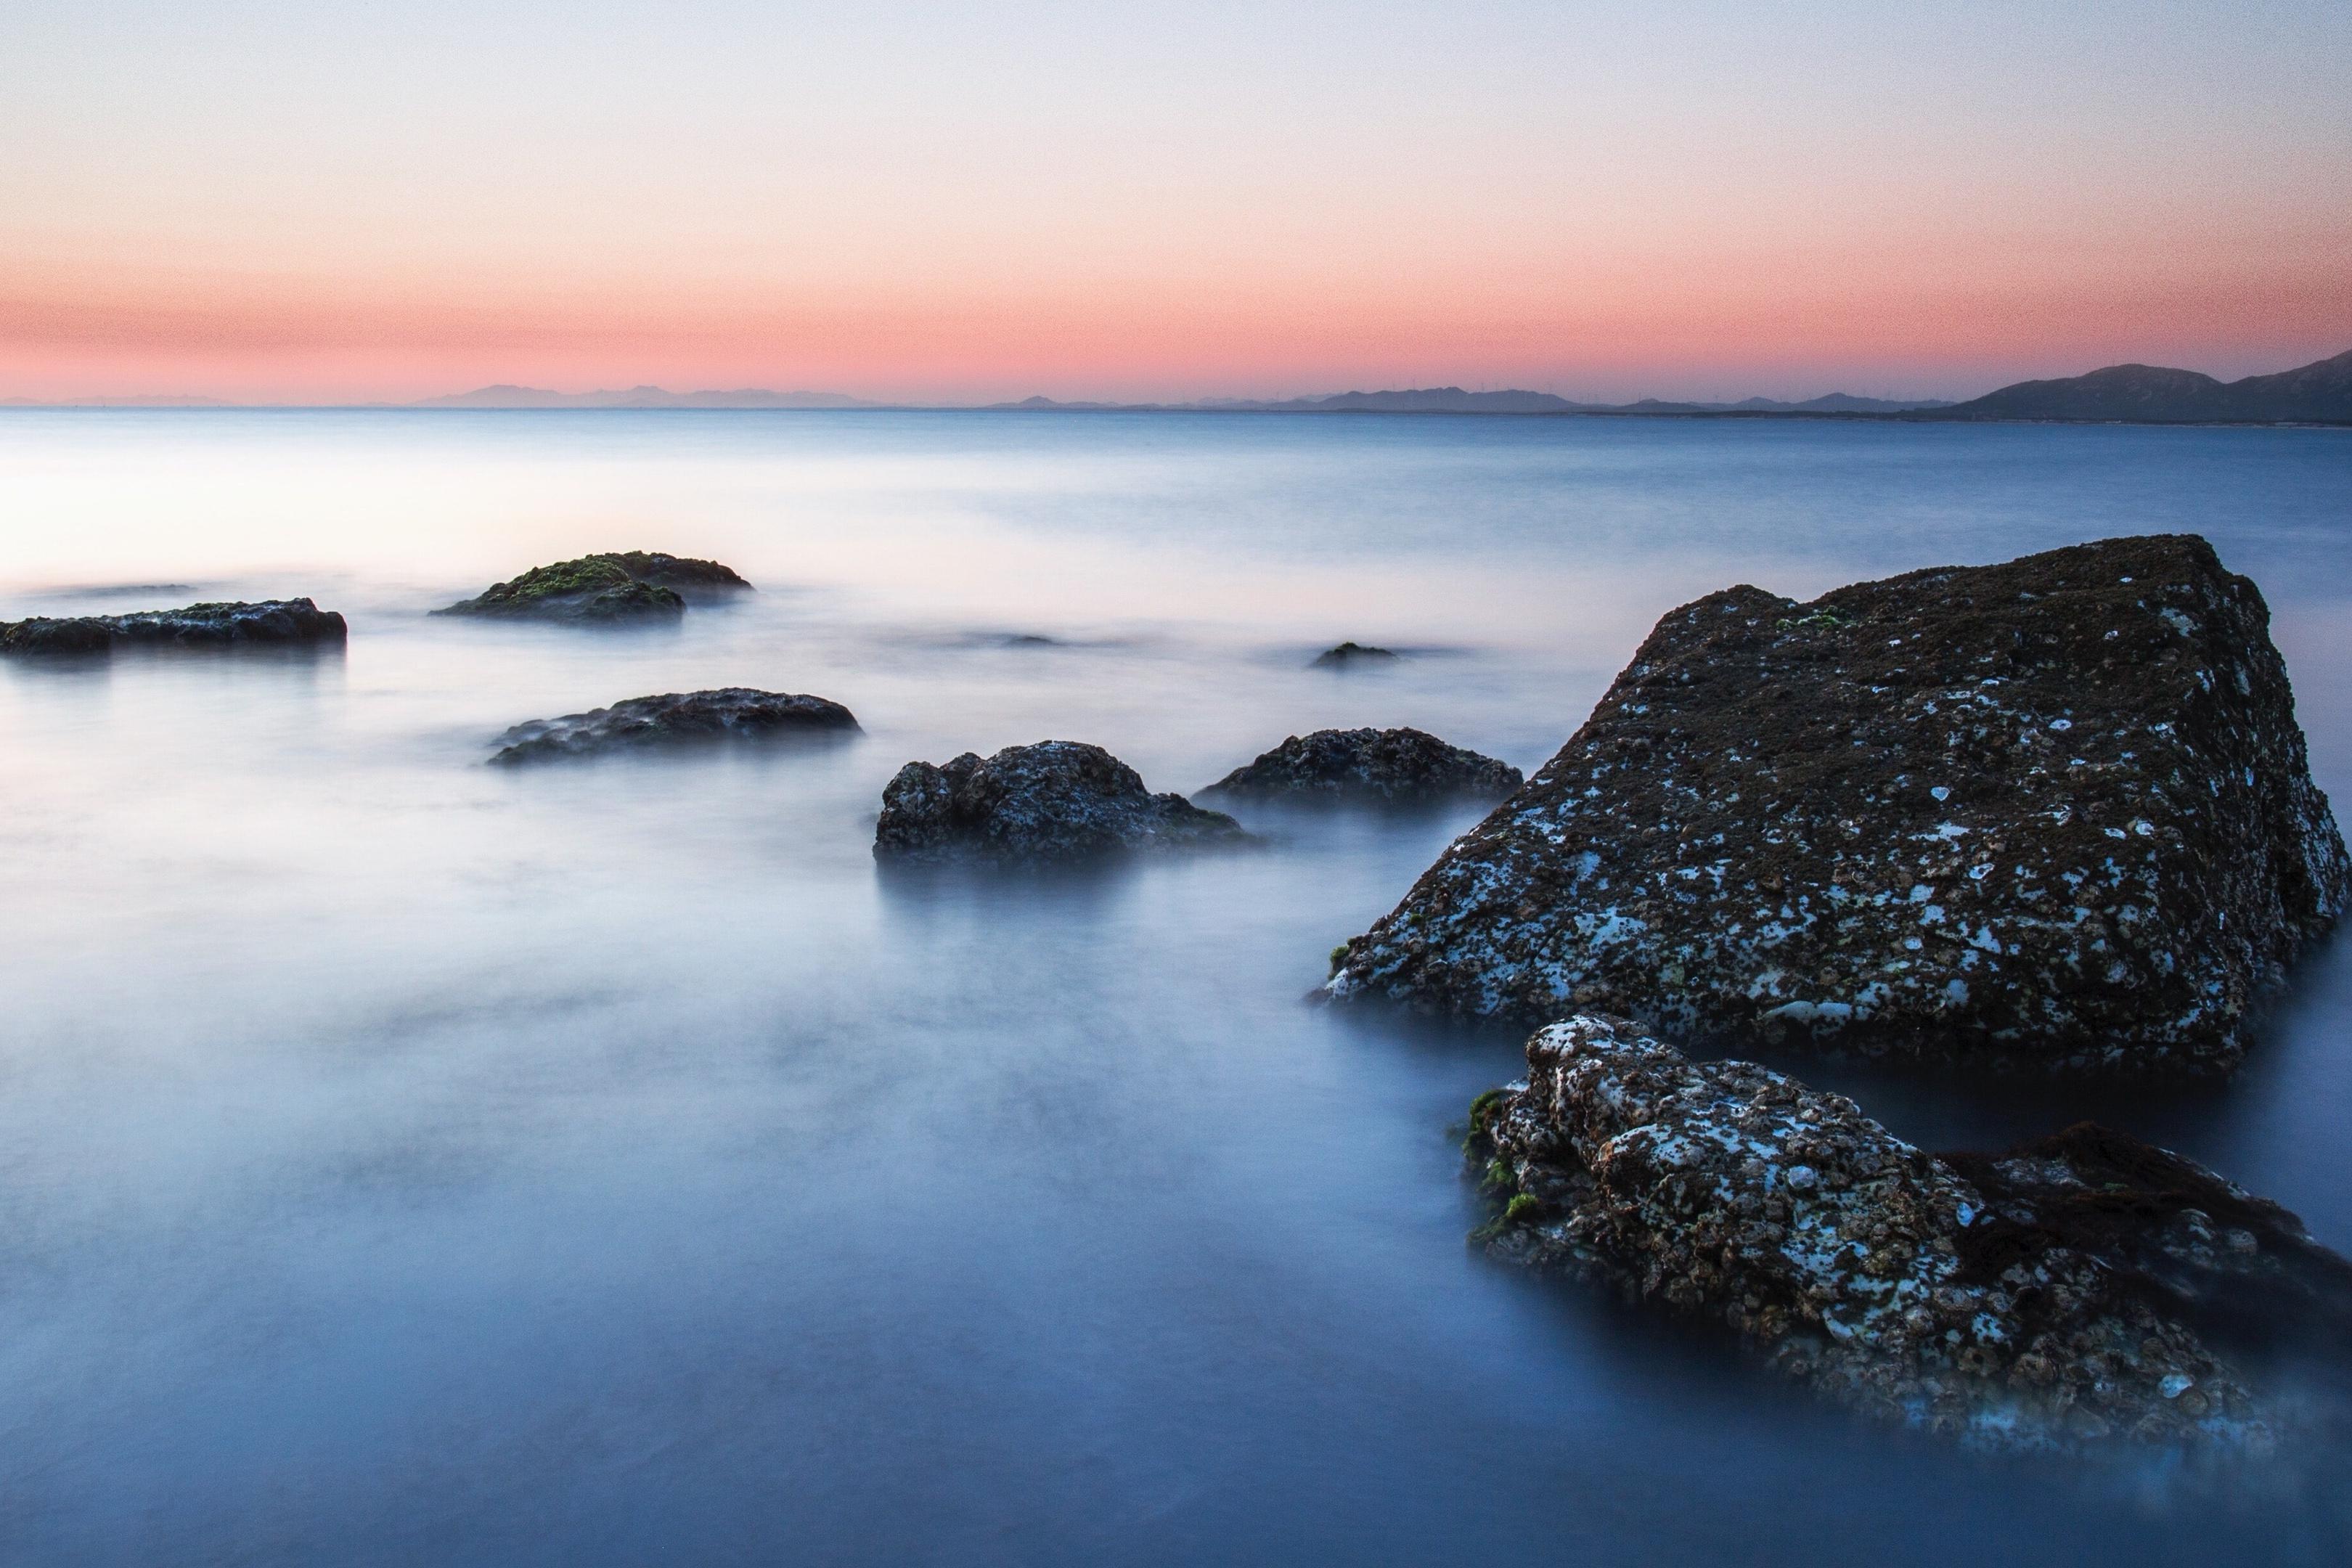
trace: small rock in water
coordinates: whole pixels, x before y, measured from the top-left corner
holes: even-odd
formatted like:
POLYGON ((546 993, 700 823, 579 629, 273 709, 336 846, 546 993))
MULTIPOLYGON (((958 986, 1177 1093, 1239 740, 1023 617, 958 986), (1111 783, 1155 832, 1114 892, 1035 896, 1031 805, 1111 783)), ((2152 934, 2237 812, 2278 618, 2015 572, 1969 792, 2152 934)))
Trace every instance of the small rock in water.
POLYGON ((1359 662, 1372 662, 1392 660, 1400 657, 1392 651, 1382 647, 1362 645, 1350 640, 1326 650, 1312 660, 1312 668, 1345 667, 1359 662))
POLYGON ((1294 736, 1200 793, 1282 800, 1308 801, 1370 800, 1400 805, 1454 799, 1500 799, 1524 782, 1519 770, 1501 761, 1451 745, 1416 728, 1322 730, 1303 737, 1294 736))
POLYGON ((1802 605, 1740 585, 1665 616, 1574 738, 1510 802, 1447 849, 1393 911, 1351 944, 1330 993, 1536 1023, 1583 1009, 1626 1014, 1675 1037, 1834 1037, 1866 1052, 2002 1058, 2071 1071, 2227 1071, 2292 962, 2338 920, 2352 894, 2352 863, 2313 777, 2262 595, 2193 535, 2114 539, 1981 568, 1942 568, 1843 588, 1802 605))
POLYGON ((2295 1216, 2177 1155, 2088 1122, 1997 1155, 1930 1155, 1895 1138, 1853 1104, 1749 1062, 1695 1063, 1622 1020, 1581 1015, 1539 1031, 1527 1045, 1527 1080, 1479 1099, 1466 1148, 1500 1212, 1475 1236, 1496 1258, 1609 1284, 1631 1300, 1728 1326, 1773 1367, 1843 1405, 1990 1448, 2077 1448, 2109 1438, 2167 1445, 2265 1446, 2292 1425, 2300 1397, 2269 1352, 2282 1344, 2340 1357, 2352 1343, 2352 1265, 2316 1244, 2295 1216))
POLYGON ((672 618, 682 613, 689 598, 709 598, 751 588, 734 570, 716 562, 682 558, 657 552, 604 552, 538 567, 434 614, 496 617, 525 617, 587 624, 605 624, 672 618))
POLYGON ((604 553, 598 558, 616 563, 638 581, 676 591, 690 601, 720 598, 735 594, 752 591, 754 586, 731 568, 715 561, 680 557, 663 552, 633 551, 604 553))
POLYGON ((986 759, 966 752, 941 767, 920 762, 908 763, 887 786, 874 847, 877 858, 908 859, 978 858, 1048 860, 1078 858, 1117 850, 1165 848, 1245 841, 1248 837, 1231 816, 1193 806, 1178 794, 1150 794, 1134 770, 1097 745, 1050 741, 1005 749, 986 759))
POLYGON ((775 693, 748 689, 720 689, 687 693, 640 697, 586 712, 517 725, 500 737, 502 747, 489 761, 506 764, 589 755, 610 751, 701 742, 853 731, 859 728, 852 712, 839 703, 807 694, 775 693))
POLYGON ((0 654, 86 654, 105 652, 117 646, 225 647, 234 645, 340 645, 347 640, 347 625, 340 613, 319 610, 308 597, 277 601, 197 604, 176 609, 99 616, 37 617, 0 625, 0 654))

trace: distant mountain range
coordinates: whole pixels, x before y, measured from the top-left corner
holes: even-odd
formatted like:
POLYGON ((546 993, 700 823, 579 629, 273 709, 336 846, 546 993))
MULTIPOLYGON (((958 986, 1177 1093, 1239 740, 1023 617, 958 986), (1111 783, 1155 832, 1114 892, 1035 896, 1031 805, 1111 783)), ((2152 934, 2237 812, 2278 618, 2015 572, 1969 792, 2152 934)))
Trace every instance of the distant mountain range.
MULTIPOLYGON (((1284 400, 1210 399, 1164 404, 1063 402, 1042 396, 986 406, 997 410, 1491 414, 1527 415, 1742 416, 1832 416, 1925 420, 2270 424, 2300 423, 2352 424, 2352 351, 2296 369, 2226 383, 2199 373, 2136 364, 2116 365, 2074 377, 2018 383, 1970 401, 1884 399, 1835 393, 1794 403, 1756 396, 1733 403, 1643 400, 1626 404, 1580 403, 1549 393, 1515 389, 1472 392, 1457 387, 1348 392, 1284 400)), ((421 401, 407 407, 463 409, 899 409, 931 405, 882 403, 826 392, 750 389, 676 393, 653 385, 572 394, 501 384, 421 401)), ((231 406, 215 398, 119 396, 71 400, 79 406, 231 406)), ((7 399, 9 405, 37 405, 37 399, 7 399)))
MULTIPOLYGON (((1934 420, 2272 424, 2352 422, 2352 351, 2295 369, 2225 383, 2200 373, 2136 364, 2112 366, 2074 377, 2019 383, 1970 401, 1892 400, 1833 394, 1797 403, 1754 397, 1735 403, 1669 402, 1651 398, 1620 405, 1577 403, 1550 394, 1521 390, 1471 392, 1456 387, 1341 394, 1279 402, 1222 401, 1184 406, 1250 411, 1470 413, 1694 416, 1859 416, 1934 420)), ((1036 397, 1011 407, 1105 406, 1098 405, 1061 405, 1036 397)))
POLYGON ((500 384, 465 393, 423 399, 412 406, 436 407, 525 409, 533 408, 869 408, 882 405, 840 394, 804 391, 777 392, 761 389, 676 393, 656 386, 643 385, 625 390, 604 390, 575 394, 500 384))
POLYGON ((1948 400, 1884 400, 1835 393, 1802 402, 1787 402, 1754 397, 1737 403, 1664 402, 1653 398, 1624 405, 1580 403, 1548 393, 1515 389, 1476 392, 1451 387, 1370 392, 1354 391, 1320 396, 1273 401, 1219 399, 1169 405, 1121 405, 1099 403, 1063 403, 1039 396, 992 407, 1010 409, 1160 408, 1230 412, 1374 412, 1535 414, 1892 413, 1951 406, 1948 400))
POLYGON ((2296 369, 2226 383, 2196 372, 2135 364, 2112 366, 2075 377, 2020 383, 1939 411, 1936 417, 1948 419, 2083 421, 2147 423, 2352 422, 2352 351, 2296 369))
POLYGON ((61 406, 143 408, 233 407, 238 405, 226 400, 193 395, 130 395, 61 400, 16 397, 0 398, 0 406, 28 407, 51 407, 61 406))

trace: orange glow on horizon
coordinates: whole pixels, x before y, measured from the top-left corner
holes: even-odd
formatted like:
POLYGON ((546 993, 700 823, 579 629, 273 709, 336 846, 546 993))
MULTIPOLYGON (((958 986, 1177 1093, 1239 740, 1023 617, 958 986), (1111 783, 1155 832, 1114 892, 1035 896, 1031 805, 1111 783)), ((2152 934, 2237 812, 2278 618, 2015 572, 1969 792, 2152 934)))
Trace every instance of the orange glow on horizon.
POLYGON ((1281 4, 1177 16, 775 11, 688 0, 663 22, 592 8, 554 32, 521 0, 480 0, 463 22, 401 1, 290 28, 237 8, 110 25, 91 10, 37 1, 0 33, 0 398, 186 393, 258 401, 404 400, 489 384, 818 390, 896 401, 1294 395, 1356 387, 1507 384, 1599 399, 1870 392, 1954 396, 2132 359, 2242 376, 2352 348, 2352 124, 2340 114, 2352 12, 2290 5, 2254 22, 2104 4, 1992 19, 1925 9, 1472 5, 1457 14, 1372 5, 1360 16, 1281 4))
POLYGON ((2228 376, 2284 367, 2352 347, 2352 274, 2324 255, 2291 258, 2256 280, 2221 258, 2200 265, 2175 256, 2141 269, 1931 267, 1898 255, 1845 268, 1801 254, 1687 268, 1606 266, 1439 281, 1368 272, 1330 279, 1264 279, 1238 288, 1150 278, 940 295, 617 278, 541 289, 438 286, 427 279, 341 279, 125 268, 25 269, 0 285, 0 397, 167 392, 294 401, 406 400, 501 381, 572 390, 634 384, 839 392, 887 400, 982 401, 1042 393, 1066 397, 1284 396, 1356 386, 1507 384, 1603 398, 1827 391, 1858 379, 1906 391, 1970 392, 2031 374, 2066 374, 2126 359, 2184 364, 2228 376))

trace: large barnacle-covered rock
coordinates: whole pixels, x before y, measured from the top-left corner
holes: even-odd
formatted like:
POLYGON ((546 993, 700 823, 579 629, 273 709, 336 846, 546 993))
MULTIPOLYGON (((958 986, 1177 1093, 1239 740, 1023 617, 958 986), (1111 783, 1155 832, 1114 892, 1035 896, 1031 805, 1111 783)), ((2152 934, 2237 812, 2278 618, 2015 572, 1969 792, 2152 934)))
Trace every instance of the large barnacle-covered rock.
POLYGON ((919 861, 960 858, 1046 861, 1077 859, 1116 851, 1192 847, 1244 841, 1248 837, 1230 816, 1194 806, 1179 795, 1150 793, 1135 771, 1099 746, 1059 740, 1004 749, 986 759, 967 752, 939 767, 922 761, 907 763, 887 786, 873 850, 878 858, 919 861))
POLYGON ((2072 1069, 2228 1070, 2292 961, 2343 913, 2352 873, 2326 799, 2312 782, 2286 674, 2255 584, 2224 570, 2202 538, 2175 534, 2108 540, 1981 568, 1942 568, 1840 589, 1806 605, 1739 585, 1664 616, 1573 739, 1526 786, 1444 854, 1391 913, 1349 944, 1330 991, 1536 1023, 1589 1008, 1626 1014, 1675 1038, 1826 1037, 1867 1052, 2000 1057, 2072 1069))
POLYGON ((1610 1284, 1633 1301, 1727 1325, 1777 1370, 1858 1411, 1997 1448, 2074 1447, 2107 1439, 2195 1446, 2266 1444, 2309 1413, 2290 1396, 2282 1346, 2341 1357, 2352 1343, 2352 1266, 2314 1242, 2296 1217, 2179 1156, 2092 1123, 1995 1155, 1931 1155, 1898 1139, 1848 1101, 1748 1062, 1695 1063, 1622 1020, 1583 1015, 1540 1030, 1527 1045, 1528 1079, 1478 1100, 1467 1148, 1500 1212, 1475 1237, 1497 1258, 1610 1284))

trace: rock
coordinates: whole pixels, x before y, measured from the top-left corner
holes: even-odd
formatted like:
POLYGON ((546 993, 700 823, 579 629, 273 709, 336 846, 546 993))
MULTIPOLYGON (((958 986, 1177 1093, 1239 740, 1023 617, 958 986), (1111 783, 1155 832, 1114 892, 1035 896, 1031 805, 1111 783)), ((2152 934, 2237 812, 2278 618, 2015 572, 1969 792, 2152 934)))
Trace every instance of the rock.
POLYGON ((751 586, 730 568, 719 563, 677 557, 662 552, 631 552, 593 554, 536 568, 435 614, 538 618, 584 623, 606 623, 673 617, 682 613, 689 598, 710 598, 730 591, 748 591, 751 586))
POLYGON ((1351 639, 1321 653, 1312 662, 1313 668, 1344 668, 1356 663, 1392 660, 1400 657, 1387 648, 1356 644, 1351 639))
POLYGON ((2002 1059, 2072 1070, 2229 1070, 2291 962, 2344 911, 2352 873, 2326 799, 2312 782, 2286 675, 2254 584, 2225 572, 2202 539, 2179 534, 2112 540, 1981 568, 1932 570, 1841 589, 1804 605, 1741 585, 1667 615, 1575 736, 1516 796, 1448 848, 1391 914, 1352 942, 1328 989, 1337 996, 1386 996, 1440 1010, 1538 1022, 1583 1009, 1624 1013, 1674 1037, 1834 1037, 1863 1051, 2002 1059))
POLYGON ((1292 801, 1372 800, 1391 804, 1414 804, 1457 798, 1499 799, 1522 784, 1520 770, 1500 761, 1451 745, 1418 729, 1322 730, 1303 737, 1292 736, 1246 766, 1235 770, 1202 793, 1292 801))
POLYGON ((637 580, 674 590, 689 600, 717 598, 737 593, 752 591, 752 585, 731 568, 714 561, 677 557, 664 552, 608 552, 601 558, 615 563, 637 580))
POLYGON ((505 764, 588 755, 610 751, 723 740, 845 732, 859 729, 854 715, 841 704, 812 695, 774 693, 747 689, 721 689, 632 699, 587 712, 517 725, 500 737, 502 747, 489 761, 505 764))
POLYGON ((1179 795, 1148 793, 1136 772, 1098 746, 1058 741, 1005 749, 985 760, 967 752, 941 767, 916 761, 904 766, 886 788, 874 847, 877 858, 909 859, 960 858, 1048 860, 1084 858, 1115 850, 1154 849, 1244 841, 1247 837, 1231 816, 1193 806, 1179 795))
POLYGON ((117 646, 224 647, 233 645, 341 645, 347 640, 347 624, 340 613, 319 610, 309 597, 278 601, 195 604, 177 609, 97 616, 37 617, 0 625, 0 654, 86 654, 104 652, 117 646))
POLYGON ((1771 1366, 1844 1406, 1993 1448, 2074 1448, 2107 1438, 2170 1445, 2265 1445, 2286 1425, 2268 1346, 2352 1346, 2352 1266, 2314 1242, 2296 1217, 2176 1155, 2090 1123, 1998 1155, 1932 1156, 1897 1139, 1851 1103, 1748 1062, 1695 1063, 1622 1020, 1581 1015, 1539 1031, 1527 1045, 1528 1079, 1479 1100, 1466 1147, 1501 1212, 1475 1236, 1494 1258, 1612 1285, 1629 1300, 1727 1325, 1771 1366))

